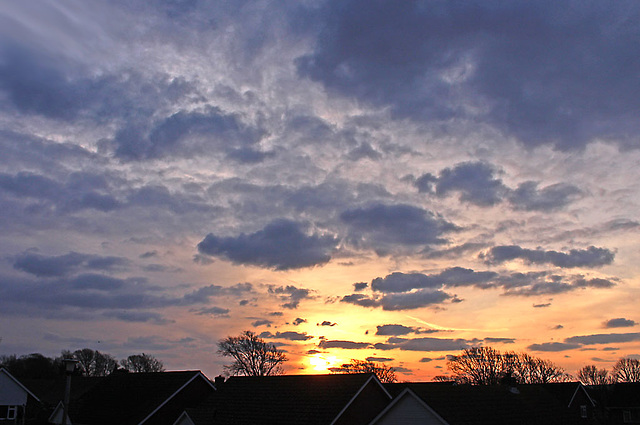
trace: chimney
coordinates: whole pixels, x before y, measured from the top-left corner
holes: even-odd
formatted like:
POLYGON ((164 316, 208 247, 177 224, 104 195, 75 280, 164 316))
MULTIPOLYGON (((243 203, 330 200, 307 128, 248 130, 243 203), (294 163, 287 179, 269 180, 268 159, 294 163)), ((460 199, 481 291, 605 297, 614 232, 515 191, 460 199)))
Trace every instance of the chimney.
POLYGON ((225 377, 221 375, 214 377, 214 384, 216 388, 217 388, 222 385, 225 381, 225 377))

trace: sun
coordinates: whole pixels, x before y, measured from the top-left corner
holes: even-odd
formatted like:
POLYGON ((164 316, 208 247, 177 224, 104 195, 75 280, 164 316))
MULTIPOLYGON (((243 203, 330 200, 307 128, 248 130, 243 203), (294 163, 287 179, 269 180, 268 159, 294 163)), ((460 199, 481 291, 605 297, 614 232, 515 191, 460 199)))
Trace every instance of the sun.
POLYGON ((314 354, 306 358, 308 362, 311 366, 313 371, 327 371, 331 367, 337 363, 338 363, 338 358, 334 356, 324 356, 320 354, 314 354))

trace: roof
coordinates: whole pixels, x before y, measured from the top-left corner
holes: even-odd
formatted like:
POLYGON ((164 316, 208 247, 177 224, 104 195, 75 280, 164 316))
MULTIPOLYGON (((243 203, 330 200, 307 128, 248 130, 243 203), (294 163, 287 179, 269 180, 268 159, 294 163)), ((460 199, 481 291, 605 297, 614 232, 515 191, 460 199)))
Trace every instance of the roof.
POLYGON ((171 372, 136 373, 113 373, 99 382, 89 391, 84 394, 71 404, 69 415, 73 423, 98 425, 105 424, 139 424, 182 389, 195 379, 200 378, 209 382, 200 371, 177 371, 171 372))
POLYGON ((215 424, 252 425, 256 424, 269 425, 297 425, 303 423, 307 425, 330 425, 343 411, 369 382, 385 391, 373 374, 326 374, 324 375, 292 375, 249 377, 232 377, 218 387, 218 391, 197 409, 187 411, 196 424, 205 423, 215 414, 215 424))
POLYGON ((492 425, 517 423, 521 425, 528 424, 571 424, 575 419, 567 407, 550 392, 540 385, 523 385, 516 388, 503 386, 465 385, 443 385, 439 383, 409 383, 405 385, 451 425, 465 424, 492 425))
POLYGON ((0 368, 0 373, 4 374, 19 387, 36 400, 40 401, 38 396, 36 395, 27 387, 20 381, 13 376, 9 371, 4 368, 0 368))
MULTIPOLYGON (((54 406, 63 399, 66 386, 66 377, 62 376, 54 379, 23 379, 24 385, 32 391, 44 403, 49 406, 54 406)), ((102 380, 107 379, 104 377, 86 377, 73 375, 71 378, 71 390, 70 399, 73 400, 77 399, 102 380)))
POLYGON ((589 391, 604 407, 611 409, 636 408, 640 408, 640 382, 636 383, 618 383, 606 385, 593 386, 589 386, 589 391))

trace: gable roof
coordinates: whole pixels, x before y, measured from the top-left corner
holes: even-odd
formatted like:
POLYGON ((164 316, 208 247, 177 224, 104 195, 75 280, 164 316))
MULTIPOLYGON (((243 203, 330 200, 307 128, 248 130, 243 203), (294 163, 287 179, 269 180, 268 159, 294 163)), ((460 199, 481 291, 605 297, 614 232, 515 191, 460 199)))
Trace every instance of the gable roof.
POLYGON ((203 379, 214 388, 208 379, 199 371, 177 371, 171 372, 137 373, 114 373, 105 378, 71 404, 69 415, 73 423, 102 425, 113 424, 143 424, 164 405, 176 396, 179 392, 196 379, 203 379))
MULTIPOLYGON (((326 374, 324 375, 290 375, 251 377, 238 376, 229 378, 226 382, 218 387, 218 391, 205 403, 197 409, 204 416, 215 415, 215 424, 251 425, 256 424, 297 425, 301 423, 308 425, 329 425, 337 421, 367 385, 373 385, 387 400, 391 398, 374 374, 326 374)), ((190 410, 189 414, 195 423, 202 423, 195 420, 198 414, 190 410)))
POLYGON ((439 383, 410 383, 406 386, 451 425, 464 424, 493 425, 518 423, 522 425, 527 424, 570 424, 576 420, 564 403, 560 401, 541 385, 521 385, 515 389, 503 386, 465 385, 443 385, 439 383))
POLYGON ((416 400, 420 406, 430 413, 433 417, 444 425, 449 425, 432 407, 427 404, 409 388, 405 387, 404 386, 404 390, 394 397, 391 403, 370 422, 371 425, 376 424, 380 420, 387 415, 389 411, 393 410, 404 398, 412 398, 416 400))
POLYGON ((4 374, 6 376, 12 381, 19 387, 24 390, 27 394, 34 398, 36 401, 40 402, 40 399, 31 391, 17 379, 7 370, 4 368, 0 368, 0 374, 4 374))

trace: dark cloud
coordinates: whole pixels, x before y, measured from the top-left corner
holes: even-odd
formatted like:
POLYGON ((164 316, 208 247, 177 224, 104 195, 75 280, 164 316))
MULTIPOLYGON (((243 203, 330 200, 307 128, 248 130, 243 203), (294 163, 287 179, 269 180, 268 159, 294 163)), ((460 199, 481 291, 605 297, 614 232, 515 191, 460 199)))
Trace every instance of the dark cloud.
POLYGON ((296 309, 299 305, 300 301, 304 299, 312 298, 310 290, 305 288, 298 288, 292 285, 285 286, 287 287, 282 286, 278 287, 273 286, 269 286, 269 293, 278 295, 282 301, 287 301, 280 306, 289 309, 296 309))
POLYGON ((582 344, 553 342, 548 342, 550 343, 532 344, 527 347, 529 350, 543 352, 558 352, 571 350, 576 349, 581 347, 582 344))
POLYGON ((298 318, 296 318, 293 322, 294 325, 297 326, 303 323, 306 323, 307 321, 306 319, 298 318))
POLYGON ((425 337, 408 339, 408 338, 391 337, 385 345, 378 346, 376 343, 375 348, 387 350, 392 349, 398 349, 408 351, 421 351, 428 352, 451 351, 457 351, 469 348, 474 341, 470 341, 462 339, 444 339, 425 337))
POLYGON ((313 336, 305 334, 307 333, 305 332, 300 333, 298 332, 291 331, 287 331, 285 332, 277 332, 275 336, 275 338, 285 339, 295 341, 305 341, 313 338, 313 336))
POLYGON ((640 6, 631 1, 618 2, 614 5, 516 1, 506 4, 478 1, 455 3, 432 1, 396 4, 384 2, 372 4, 363 0, 330 1, 322 7, 313 9, 313 20, 322 24, 313 52, 300 57, 296 63, 300 75, 322 83, 331 91, 367 102, 375 106, 389 108, 394 115, 424 121, 443 121, 455 118, 490 123, 531 147, 550 142, 560 149, 577 148, 596 138, 620 138, 623 143, 633 144, 640 128, 631 111, 638 110, 640 103, 631 88, 639 86, 636 77, 640 68, 638 47, 633 42, 638 36, 637 28, 630 24, 640 17, 640 6))
POLYGON ((349 226, 349 241, 356 246, 362 246, 374 249, 380 254, 384 254, 397 245, 413 246, 442 244, 446 242, 442 237, 445 233, 457 230, 456 226, 435 215, 431 212, 409 205, 392 205, 376 204, 371 206, 344 211, 340 216, 341 220, 349 226))
POLYGON ((384 278, 377 278, 371 281, 371 288, 375 291, 388 293, 403 292, 418 288, 432 288, 436 289, 445 286, 455 287, 456 286, 486 286, 499 276, 497 272, 487 271, 477 272, 473 270, 460 267, 454 267, 443 270, 441 273, 427 275, 420 273, 412 273, 408 274, 397 272, 392 273, 384 278))
POLYGON ((461 245, 451 247, 446 249, 438 250, 433 250, 426 253, 425 257, 429 259, 446 258, 458 258, 466 253, 475 252, 484 247, 487 244, 481 243, 468 242, 461 245))
POLYGON ((453 192, 459 193, 461 201, 466 202, 482 207, 489 207, 508 200, 515 209, 534 211, 551 211, 559 209, 574 201, 581 192, 577 187, 567 184, 559 183, 538 189, 539 183, 531 181, 522 183, 514 190, 507 187, 497 175, 501 173, 496 167, 488 163, 476 161, 460 163, 453 167, 441 170, 438 178, 428 172, 415 180, 414 184, 420 192, 432 194, 443 198, 453 192))
POLYGON ((416 185, 421 192, 433 192, 439 196, 445 196, 451 192, 458 192, 460 195, 460 200, 481 206, 492 206, 502 201, 508 189, 501 180, 493 177, 496 171, 491 165, 481 162, 468 162, 461 163, 452 168, 443 169, 437 179, 429 174, 421 176, 416 182, 416 185), (432 187, 434 182, 436 187, 432 187))
POLYGON ((353 283, 354 291, 358 292, 363 290, 367 288, 368 287, 368 283, 364 282, 353 283))
POLYGON ((381 357, 368 357, 364 360, 371 362, 380 362, 384 363, 385 362, 389 362, 394 360, 393 358, 381 357))
POLYGON ((104 313, 104 317, 113 318, 126 322, 139 322, 137 323, 147 322, 156 324, 163 325, 175 322, 167 319, 160 314, 152 312, 136 311, 108 311, 104 313))
POLYGON ((377 326, 376 335, 383 335, 387 336, 391 335, 395 336, 402 335, 406 335, 406 334, 419 332, 419 329, 402 325, 394 324, 388 324, 386 325, 381 325, 377 326))
POLYGON ((428 275, 420 273, 406 273, 395 272, 383 278, 372 279, 371 288, 373 292, 371 295, 360 293, 343 296, 339 301, 364 307, 381 307, 385 310, 409 310, 449 302, 453 303, 462 302, 460 298, 445 291, 442 289, 463 286, 473 286, 480 289, 503 289, 503 295, 512 296, 532 296, 549 295, 590 288, 611 288, 616 285, 615 279, 593 278, 587 279, 580 275, 572 276, 555 275, 548 272, 505 272, 501 274, 491 271, 477 271, 460 267, 451 267, 440 272, 428 275))
POLYGON ((74 252, 58 256, 46 256, 27 251, 15 257, 13 268, 41 277, 59 277, 68 275, 83 270, 113 271, 126 269, 129 265, 130 261, 123 257, 91 255, 74 252))
POLYGON ((254 146, 262 136, 262 131, 245 125, 238 115, 229 114, 216 107, 210 106, 200 111, 181 111, 153 123, 133 123, 119 130, 111 141, 104 141, 102 147, 113 150, 115 156, 121 159, 135 161, 163 158, 168 156, 189 157, 196 155, 209 155, 213 152, 224 151, 227 157, 242 162, 252 163, 260 161, 273 154, 258 151, 254 146))
POLYGON ((520 184, 517 188, 509 193, 508 199, 514 208, 529 211, 544 211, 548 212, 560 209, 577 199, 583 192, 575 186, 563 183, 557 183, 538 190, 538 182, 529 181, 520 184))
POLYGON ((323 340, 319 343, 318 347, 322 349, 336 348, 347 349, 361 349, 370 348, 371 344, 364 342, 357 342, 341 340, 323 340))
POLYGON ((608 249, 591 246, 586 249, 572 249, 567 253, 550 250, 547 251, 539 249, 532 250, 515 245, 508 246, 497 246, 492 248, 481 256, 487 264, 499 264, 516 259, 521 259, 530 264, 551 264, 555 266, 564 268, 587 267, 598 267, 612 263, 616 254, 608 249))
POLYGON ((67 212, 73 212, 91 209, 103 212, 109 212, 124 207, 121 201, 109 193, 110 189, 104 178, 86 173, 76 173, 69 175, 66 181, 59 181, 52 178, 29 172, 20 172, 14 175, 0 173, 0 189, 10 193, 18 198, 35 200, 49 206, 54 210, 62 213, 67 212), (78 180, 90 180, 92 184, 86 185, 78 185, 78 180))
POLYGON ((324 235, 316 233, 309 235, 305 232, 305 225, 286 219, 280 219, 272 222, 263 229, 251 234, 241 234, 236 237, 219 237, 210 233, 197 245, 198 251, 203 254, 224 257, 237 264, 253 265, 281 270, 295 269, 322 265, 330 260, 330 255, 337 244, 336 238, 331 235, 324 235))
POLYGON ((497 343, 506 344, 511 344, 515 343, 516 340, 513 338, 504 338, 486 337, 488 338, 484 338, 484 342, 488 344, 493 344, 497 343))
POLYGON ((632 327, 638 324, 634 321, 629 319, 621 318, 614 318, 616 319, 611 319, 605 322, 604 325, 605 329, 606 328, 632 327))
POLYGON ((544 303, 540 304, 533 304, 533 307, 536 308, 543 308, 550 307, 551 305, 551 303, 544 303))
POLYGON ((325 326, 332 327, 337 325, 337 323, 328 321, 324 321, 322 322, 317 324, 317 326, 325 326))
POLYGON ((565 343, 590 345, 599 344, 622 343, 627 342, 640 341, 640 333, 614 333, 610 334, 599 334, 580 336, 576 336, 565 339, 565 343))
POLYGON ((253 322, 251 324, 252 327, 256 327, 265 326, 270 327, 273 322, 271 320, 265 319, 258 319, 260 320, 256 320, 253 322))
POLYGON ((248 293, 253 293, 253 285, 249 283, 239 283, 229 287, 224 287, 217 285, 210 285, 203 287, 184 295, 183 302, 187 304, 200 303, 208 303, 211 297, 224 296, 229 295, 239 297, 244 296, 248 293))
POLYGON ((81 119, 90 119, 100 122, 113 119, 136 116, 147 111, 151 107, 159 107, 181 99, 193 92, 193 87, 181 79, 175 79, 162 75, 144 77, 132 69, 114 74, 102 72, 82 75, 86 70, 79 64, 67 62, 60 57, 53 57, 48 53, 34 51, 24 45, 8 44, 6 37, 0 47, 0 89, 12 107, 24 114, 36 114, 49 118, 68 122, 81 119))

